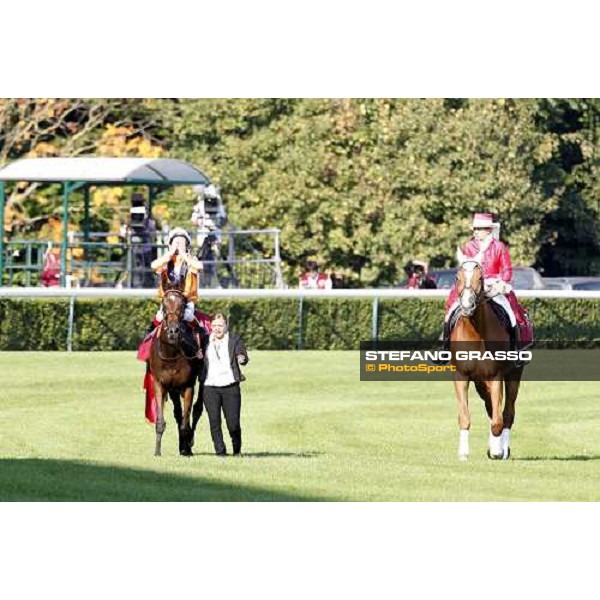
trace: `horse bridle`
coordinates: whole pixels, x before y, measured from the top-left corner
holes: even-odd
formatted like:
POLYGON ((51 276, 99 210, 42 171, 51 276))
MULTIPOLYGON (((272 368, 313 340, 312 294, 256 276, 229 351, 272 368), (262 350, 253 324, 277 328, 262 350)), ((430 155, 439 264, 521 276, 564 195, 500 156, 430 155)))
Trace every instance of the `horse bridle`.
POLYGON ((179 323, 181 321, 185 307, 184 309, 185 298, 182 292, 176 289, 171 289, 164 292, 163 303, 163 322, 165 322, 167 316, 172 315, 177 315, 179 323), (182 299, 182 303, 181 308, 177 311, 167 311, 165 304, 165 298, 170 294, 174 294, 182 299))
POLYGON ((177 360, 183 357, 187 359, 192 359, 196 356, 187 356, 181 346, 182 320, 185 309, 185 297, 181 291, 176 289, 170 289, 165 291, 163 299, 163 320, 160 325, 161 329, 164 326, 169 315, 176 315, 178 319, 177 340, 178 348, 180 352, 180 356, 172 357, 171 358, 162 356, 160 352, 160 346, 158 349, 158 354, 161 360, 168 362, 177 360), (164 302, 168 294, 174 294, 182 299, 182 304, 179 311, 167 311, 164 302))
MULTIPOLYGON (((466 286, 466 284, 458 295, 459 305, 462 313, 464 314, 463 308, 463 304, 462 299, 463 295, 466 291, 470 291, 474 293, 475 299, 473 307, 474 309, 481 303, 481 299, 483 295, 484 291, 484 285, 483 270, 479 262, 475 261, 465 261, 461 264, 461 268, 466 263, 470 262, 475 264, 481 271, 481 275, 477 291, 470 286, 472 285, 466 286)), ((458 279, 458 273, 457 276, 458 279)))

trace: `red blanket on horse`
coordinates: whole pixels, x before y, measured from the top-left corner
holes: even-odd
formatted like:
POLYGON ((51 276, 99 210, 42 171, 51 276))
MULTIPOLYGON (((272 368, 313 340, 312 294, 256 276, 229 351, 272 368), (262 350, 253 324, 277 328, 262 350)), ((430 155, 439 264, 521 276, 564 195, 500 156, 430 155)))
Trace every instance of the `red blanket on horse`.
MULTIPOLYGON (((156 408, 154 394, 154 382, 152 374, 149 369, 148 363, 152 342, 158 330, 159 323, 154 321, 155 329, 145 337, 138 347, 137 359, 148 364, 146 370, 143 382, 143 389, 145 392, 145 417, 148 422, 152 424, 156 423, 156 408)), ((196 309, 195 316, 198 321, 209 335, 211 331, 211 316, 196 309)))

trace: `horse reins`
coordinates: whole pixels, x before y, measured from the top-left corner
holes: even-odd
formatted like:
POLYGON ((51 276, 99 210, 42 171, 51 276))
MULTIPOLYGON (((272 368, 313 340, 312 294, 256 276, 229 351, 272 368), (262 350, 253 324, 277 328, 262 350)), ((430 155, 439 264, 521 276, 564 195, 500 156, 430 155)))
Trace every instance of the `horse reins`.
POLYGON ((484 289, 483 270, 481 266, 478 262, 474 261, 464 261, 467 262, 473 262, 479 267, 482 272, 482 276, 479 283, 479 290, 474 290, 470 285, 469 287, 465 286, 458 296, 459 300, 462 305, 462 301, 461 301, 463 293, 467 290, 474 292, 477 300, 476 306, 482 302, 487 302, 489 299, 484 296, 482 300, 484 289))
POLYGON ((491 302, 495 296, 486 296, 484 292, 485 292, 485 288, 483 276, 483 270, 480 263, 476 261, 464 261, 467 262, 473 262, 479 267, 482 272, 482 276, 480 280, 479 290, 474 290, 471 286, 467 287, 465 286, 458 296, 459 303, 462 307, 462 295, 466 290, 470 290, 474 292, 476 300, 474 309, 483 304, 491 302))
MULTIPOLYGON (((160 325, 157 337, 160 341, 160 333, 167 317, 173 315, 177 316, 178 322, 178 330, 177 347, 181 355, 171 358, 165 357, 160 353, 160 344, 157 350, 158 350, 158 355, 160 359, 166 362, 173 362, 182 358, 190 360, 195 359, 196 355, 190 356, 186 355, 181 346, 180 341, 181 337, 182 315, 183 310, 173 311, 166 311, 163 306, 163 320, 160 325)), ((166 291, 164 295, 165 297, 169 294, 175 294, 183 300, 185 300, 184 295, 178 289, 171 289, 166 291)), ((164 306, 164 298, 163 300, 163 304, 164 306)))
MULTIPOLYGON (((176 346, 180 353, 178 356, 172 357, 165 357, 161 354, 160 349, 160 344, 158 347, 157 352, 160 359, 166 362, 173 362, 182 358, 189 360, 197 359, 197 355, 193 355, 189 356, 185 354, 180 344, 176 346)), ((160 330, 157 337, 160 342, 160 330)), ((162 328, 162 324, 158 327, 162 328)))

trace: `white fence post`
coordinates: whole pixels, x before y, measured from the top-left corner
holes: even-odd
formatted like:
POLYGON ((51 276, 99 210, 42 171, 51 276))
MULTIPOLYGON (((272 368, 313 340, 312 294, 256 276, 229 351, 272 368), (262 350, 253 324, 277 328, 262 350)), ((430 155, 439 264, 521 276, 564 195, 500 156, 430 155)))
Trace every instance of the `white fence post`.
POLYGON ((379 297, 373 298, 372 311, 372 323, 371 340, 378 340, 378 331, 379 309, 379 297))
POLYGON ((297 349, 301 351, 303 344, 303 298, 301 295, 299 299, 298 312, 298 326, 297 345, 297 349))
POLYGON ((75 296, 71 294, 69 304, 68 329, 67 332, 67 351, 72 352, 73 329, 74 321, 74 314, 75 296))

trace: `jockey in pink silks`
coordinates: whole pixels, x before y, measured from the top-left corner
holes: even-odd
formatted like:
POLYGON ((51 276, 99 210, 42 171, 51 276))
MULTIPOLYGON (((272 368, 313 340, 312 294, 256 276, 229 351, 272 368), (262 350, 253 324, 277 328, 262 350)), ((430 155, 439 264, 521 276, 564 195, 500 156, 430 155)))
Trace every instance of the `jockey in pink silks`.
MULTIPOLYGON (((533 336, 531 324, 523 307, 519 304, 510 284, 513 274, 512 264, 508 250, 505 244, 499 240, 499 223, 494 223, 492 215, 488 213, 476 213, 473 218, 472 227, 474 234, 473 239, 467 243, 462 253, 464 258, 474 258, 480 253, 480 262, 484 277, 484 288, 487 296, 493 301, 501 305, 508 315, 512 329, 511 336, 512 346, 522 348, 531 344, 533 336)), ((446 312, 444 330, 444 340, 447 344, 449 338, 448 323, 451 314, 458 304, 456 289, 454 286, 446 302, 446 312)))

